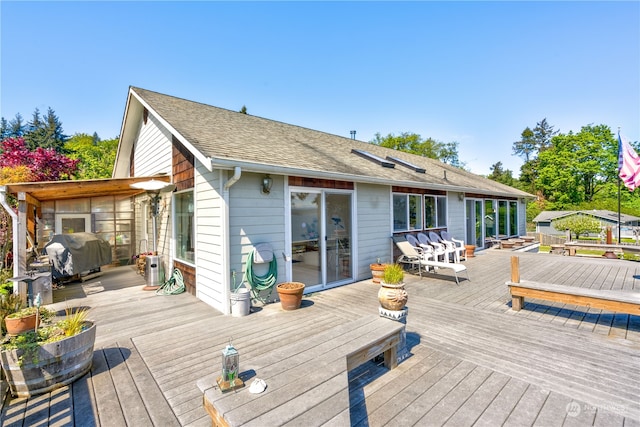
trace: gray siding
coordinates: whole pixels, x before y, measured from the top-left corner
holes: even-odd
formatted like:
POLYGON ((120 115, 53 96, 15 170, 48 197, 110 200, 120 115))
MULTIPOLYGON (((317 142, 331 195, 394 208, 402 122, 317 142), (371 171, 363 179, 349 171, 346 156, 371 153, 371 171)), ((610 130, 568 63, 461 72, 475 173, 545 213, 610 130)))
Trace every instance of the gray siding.
POLYGON ((393 257, 392 253, 393 249, 391 226, 392 222, 391 212, 391 188, 387 186, 378 186, 366 184, 357 184, 356 189, 357 219, 357 231, 356 235, 358 259, 357 263, 356 280, 363 280, 371 277, 369 265, 376 262, 378 258, 383 262, 393 262, 393 257))
POLYGON ((466 232, 465 225, 465 201, 458 198, 460 193, 454 192, 447 192, 447 207, 448 211, 447 226, 448 231, 455 239, 464 241, 466 232))
MULTIPOLYGON (((285 241, 286 229, 285 225, 284 180, 282 176, 272 176, 273 184, 270 194, 262 194, 260 190, 261 174, 243 173, 239 181, 231 187, 229 216, 230 226, 230 244, 231 268, 239 273, 237 283, 239 285, 245 271, 247 257, 257 243, 269 243, 272 247, 277 260, 278 268, 278 282, 286 281, 286 266, 282 256, 283 252, 289 253, 290 249, 285 247, 285 241)), ((254 265, 256 274, 264 274, 267 270, 267 265, 254 265)))

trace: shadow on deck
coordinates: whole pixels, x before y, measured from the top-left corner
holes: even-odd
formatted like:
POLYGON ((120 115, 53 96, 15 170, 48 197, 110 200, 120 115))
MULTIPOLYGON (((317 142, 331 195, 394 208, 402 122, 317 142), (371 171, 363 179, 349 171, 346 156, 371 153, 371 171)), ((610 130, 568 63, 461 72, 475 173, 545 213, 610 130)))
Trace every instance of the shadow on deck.
MULTIPOLYGON (((528 425, 596 424, 623 425, 640 421, 640 317, 532 300, 521 312, 510 311, 508 290, 504 284, 510 277, 509 253, 487 250, 466 261, 472 281, 462 280, 458 287, 447 273, 420 278, 407 274, 408 308, 407 335, 411 356, 390 372, 376 362, 368 362, 349 373, 349 416, 352 425, 443 425, 503 424, 528 425)), ((161 297, 141 290, 144 280, 129 266, 106 270, 103 275, 85 283, 74 283, 54 292, 54 309, 63 309, 66 304, 92 307, 90 317, 98 326, 93 370, 73 385, 39 397, 11 400, 2 413, 3 425, 99 425, 208 426, 212 424, 202 407, 202 395, 194 383, 206 374, 219 369, 221 351, 231 337, 241 356, 241 366, 267 351, 377 311, 377 286, 368 280, 306 296, 302 309, 290 312, 282 311, 277 303, 264 306, 241 318, 224 316, 188 294, 161 297)), ((628 261, 573 258, 542 254, 521 254, 521 278, 601 289, 640 290, 640 283, 632 276, 640 274, 640 264, 628 261)))

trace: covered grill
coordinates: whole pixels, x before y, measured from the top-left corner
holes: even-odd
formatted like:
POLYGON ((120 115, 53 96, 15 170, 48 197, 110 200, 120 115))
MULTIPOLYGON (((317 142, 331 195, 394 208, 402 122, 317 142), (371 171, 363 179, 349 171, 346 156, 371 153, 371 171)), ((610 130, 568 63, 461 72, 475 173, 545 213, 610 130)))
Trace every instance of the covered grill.
POLYGON ((56 280, 86 272, 90 272, 99 270, 101 266, 112 263, 112 252, 110 244, 93 233, 85 233, 55 234, 44 248, 52 266, 52 278, 56 280))

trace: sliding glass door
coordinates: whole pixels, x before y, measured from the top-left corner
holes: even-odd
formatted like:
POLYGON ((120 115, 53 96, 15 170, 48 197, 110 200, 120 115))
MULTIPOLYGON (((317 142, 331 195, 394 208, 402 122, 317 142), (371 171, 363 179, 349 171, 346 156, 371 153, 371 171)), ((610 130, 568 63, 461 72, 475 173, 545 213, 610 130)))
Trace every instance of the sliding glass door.
POLYGON ((291 272, 292 280, 305 283, 307 288, 317 286, 323 288, 349 281, 353 278, 352 255, 352 193, 328 190, 310 189, 291 189, 291 249, 292 259, 291 272))

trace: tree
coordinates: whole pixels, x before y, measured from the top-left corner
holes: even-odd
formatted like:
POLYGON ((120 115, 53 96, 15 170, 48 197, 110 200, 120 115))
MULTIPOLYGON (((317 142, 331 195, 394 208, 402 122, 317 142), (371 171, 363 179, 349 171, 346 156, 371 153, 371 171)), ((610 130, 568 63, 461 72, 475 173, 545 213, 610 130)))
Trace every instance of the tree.
POLYGON ((575 215, 564 218, 553 221, 553 227, 557 230, 569 230, 574 235, 576 240, 582 235, 586 233, 599 233, 602 228, 600 221, 588 215, 575 215))
POLYGON ((25 125, 22 116, 18 113, 11 121, 7 122, 7 121, 3 116, 0 120, 0 141, 10 137, 19 137, 23 135, 25 131, 25 125))
POLYGON ((583 127, 577 135, 571 132, 554 136, 549 147, 540 153, 538 157, 538 177, 536 181, 536 186, 553 205, 554 209, 563 209, 584 202, 591 202, 596 194, 603 189, 605 185, 615 179, 617 166, 617 145, 613 134, 607 125, 589 125, 583 127))
POLYGON ((453 166, 463 168, 464 164, 460 162, 457 149, 458 142, 443 143, 430 138, 423 140, 419 134, 404 132, 397 136, 392 134, 382 137, 380 133, 376 133, 370 142, 380 146, 410 153, 425 157, 436 159, 453 166))
POLYGON ((243 114, 247 114, 247 109, 245 105, 244 104, 239 112, 243 114))
POLYGON ((90 136, 86 134, 77 134, 70 138, 65 144, 64 148, 70 158, 79 160, 78 179, 90 179, 107 178, 111 177, 115 161, 118 143, 118 139, 107 140, 103 141, 94 132, 94 136, 90 136))
POLYGON ((512 174, 512 170, 504 169, 503 168, 502 162, 499 161, 490 167, 491 173, 487 178, 510 186, 514 186, 515 181, 512 174))
POLYGON ((69 137, 64 135, 61 122, 53 110, 49 106, 46 116, 41 117, 37 107, 33 114, 32 120, 28 123, 27 130, 24 135, 25 142, 30 150, 34 150, 38 147, 47 148, 51 148, 61 154, 64 143, 69 137))
POLYGON ((544 118, 539 122, 537 124, 533 131, 534 138, 539 152, 546 149, 550 146, 552 138, 560 132, 555 130, 553 126, 548 124, 546 118, 544 118))
POLYGON ((528 127, 521 133, 521 140, 513 143, 513 153, 523 158, 525 163, 521 166, 520 177, 519 179, 522 187, 533 193, 537 192, 536 191, 535 183, 539 176, 538 172, 539 168, 538 156, 542 152, 550 147, 552 139, 558 132, 547 122, 546 117, 536 124, 533 130, 528 127))
POLYGON ((534 137, 534 133, 528 126, 521 134, 521 140, 514 142, 512 148, 514 154, 519 156, 523 158, 525 163, 529 162, 531 158, 537 154, 537 146, 534 137))
POLYGON ((63 179, 70 179, 77 171, 79 160, 71 159, 58 153, 52 148, 47 149, 40 147, 31 152, 27 147, 23 138, 8 138, 1 142, 2 153, 0 155, 0 168, 8 167, 13 168, 24 166, 28 168, 31 172, 31 177, 30 181, 55 181, 63 179))

